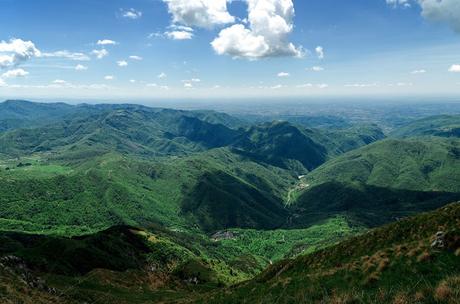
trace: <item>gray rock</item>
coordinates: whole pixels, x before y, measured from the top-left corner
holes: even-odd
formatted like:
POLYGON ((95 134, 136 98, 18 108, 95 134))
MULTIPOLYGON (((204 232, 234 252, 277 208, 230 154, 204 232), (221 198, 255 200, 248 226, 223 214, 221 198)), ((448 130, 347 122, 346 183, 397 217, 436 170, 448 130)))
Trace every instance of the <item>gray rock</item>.
POLYGON ((441 231, 439 231, 435 234, 434 239, 431 244, 431 247, 434 248, 439 249, 443 249, 445 246, 445 233, 441 231))

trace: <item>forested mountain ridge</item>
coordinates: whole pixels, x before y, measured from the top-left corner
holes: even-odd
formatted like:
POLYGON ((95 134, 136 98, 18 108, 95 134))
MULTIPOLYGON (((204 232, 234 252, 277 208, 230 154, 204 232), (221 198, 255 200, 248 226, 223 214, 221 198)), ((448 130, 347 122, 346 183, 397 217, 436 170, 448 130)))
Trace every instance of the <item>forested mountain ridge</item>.
MULTIPOLYGON (((299 119, 289 122, 281 119, 255 123, 212 111, 190 111, 156 108, 137 105, 93 105, 39 104, 21 101, 10 101, 0 104, 0 124, 9 126, 0 130, 0 226, 4 246, 0 250, 17 258, 7 262, 25 264, 32 273, 45 271, 47 280, 59 289, 89 276, 106 277, 108 284, 90 280, 95 285, 74 298, 81 290, 77 288, 67 300, 93 300, 97 293, 112 287, 115 281, 120 282, 132 293, 123 276, 147 285, 146 292, 159 301, 174 301, 172 296, 177 293, 177 300, 188 295, 190 287, 196 283, 203 292, 252 278, 273 262, 315 252, 372 228, 440 207, 460 199, 460 154, 458 137, 437 133, 396 136, 398 129, 386 135, 377 125, 344 123, 315 128, 299 119), (53 255, 47 250, 49 246, 66 253, 56 273, 46 267, 53 255), (153 275, 143 267, 163 267, 153 275), (60 275, 68 276, 62 285, 54 283, 60 275), (81 269, 70 261, 80 255, 81 269), (106 264, 103 259, 113 258, 115 264, 106 264), (131 253, 129 258, 123 255, 124 249, 131 253)), ((452 118, 433 117, 437 131, 452 127, 452 118)), ((17 285, 16 277, 0 267, 0 274, 17 285)), ((135 291, 135 302, 144 303, 145 294, 135 291)), ((119 294, 119 303, 129 303, 134 300, 119 294)), ((37 292, 45 300, 47 291, 31 289, 31 293, 37 292)), ((410 122, 402 131, 412 128, 410 122)))

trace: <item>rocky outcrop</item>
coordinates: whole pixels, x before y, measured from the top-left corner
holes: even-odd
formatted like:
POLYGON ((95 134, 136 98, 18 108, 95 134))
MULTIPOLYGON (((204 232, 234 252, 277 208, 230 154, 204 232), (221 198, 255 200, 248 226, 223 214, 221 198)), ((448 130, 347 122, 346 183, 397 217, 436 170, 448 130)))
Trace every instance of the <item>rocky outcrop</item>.
POLYGON ((32 270, 30 270, 24 260, 18 257, 12 255, 8 255, 0 258, 0 267, 9 272, 15 275, 26 285, 33 289, 47 292, 52 294, 56 294, 56 290, 47 286, 45 280, 40 277, 35 275, 32 270))

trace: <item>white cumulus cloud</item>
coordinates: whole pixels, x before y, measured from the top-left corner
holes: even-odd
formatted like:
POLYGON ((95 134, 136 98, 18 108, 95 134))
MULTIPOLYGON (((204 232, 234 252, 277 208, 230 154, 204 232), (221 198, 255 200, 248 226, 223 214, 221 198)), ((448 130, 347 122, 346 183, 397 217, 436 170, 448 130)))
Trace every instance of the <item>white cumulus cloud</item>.
POLYGON ((324 68, 320 66, 314 66, 311 68, 306 70, 310 70, 315 72, 319 72, 324 71, 324 68))
POLYGON ((324 48, 321 46, 317 46, 315 49, 315 51, 319 59, 324 59, 325 55, 324 52, 324 48))
POLYGON ((106 80, 114 80, 115 78, 115 77, 111 75, 108 75, 103 78, 106 80))
POLYGON ((62 58, 77 61, 88 61, 90 60, 89 56, 83 53, 79 52, 71 52, 67 50, 61 50, 59 51, 43 53, 42 53, 40 57, 49 58, 62 58))
POLYGON ((139 56, 135 55, 132 55, 128 57, 132 60, 140 61, 144 59, 143 58, 139 56))
POLYGON ((15 70, 11 70, 4 73, 2 75, 3 78, 10 78, 23 77, 28 75, 30 73, 22 69, 13 69, 15 70))
POLYGON ((407 7, 405 8, 411 7, 410 0, 386 0, 387 4, 388 4, 394 7, 400 6, 407 7))
POLYGON ((193 34, 192 32, 184 31, 168 31, 164 33, 166 37, 172 40, 189 40, 193 38, 193 34))
POLYGON ((313 84, 309 83, 304 84, 299 85, 295 86, 298 88, 308 88, 313 87, 313 84))
POLYGON ((431 20, 437 22, 444 22, 451 26, 455 31, 460 32, 460 1, 456 0, 417 0, 422 8, 422 14, 426 19, 431 20))
POLYGON ((279 77, 288 77, 291 75, 289 73, 285 72, 281 72, 276 75, 279 77))
POLYGON ((188 40, 193 38, 193 28, 187 26, 181 25, 172 25, 168 27, 168 31, 164 32, 163 34, 159 34, 160 37, 165 37, 172 40, 188 40))
POLYGON ((120 67, 124 67, 128 66, 128 62, 124 60, 119 60, 121 61, 117 61, 117 65, 120 67))
POLYGON ((101 59, 107 56, 108 56, 109 52, 105 49, 100 49, 102 50, 94 50, 90 53, 94 55, 99 59, 101 59))
POLYGON ((187 26, 192 27, 211 28, 217 25, 221 25, 235 22, 235 17, 230 15, 227 9, 227 0, 162 0, 167 4, 169 13, 171 14, 173 23, 181 24, 187 26))
POLYGON ((102 39, 104 40, 99 40, 97 41, 97 45, 115 45, 119 44, 115 41, 108 39, 102 39))
POLYGON ((415 70, 410 73, 412 74, 425 74, 427 71, 425 69, 421 69, 419 70, 415 70))
POLYGON ((184 83, 200 83, 201 81, 201 79, 197 78, 191 78, 193 79, 183 80, 181 81, 184 83))
POLYGON ((34 57, 40 57, 41 53, 35 46, 35 44, 31 41, 25 41, 21 39, 12 39, 7 42, 5 41, 0 41, 0 68, 5 68, 15 66, 34 57))
POLYGON ((159 79, 163 79, 167 77, 167 74, 163 72, 161 73, 157 76, 159 79))
POLYGON ((57 79, 52 82, 54 84, 63 85, 68 83, 64 80, 61 79, 57 79))
POLYGON ((245 0, 248 5, 248 16, 247 20, 248 26, 244 24, 236 24, 221 31, 218 36, 211 44, 217 54, 222 55, 226 54, 238 58, 246 58, 254 60, 259 58, 285 56, 302 57, 304 53, 301 47, 297 47, 292 43, 287 40, 293 29, 294 6, 292 0, 245 0))
POLYGON ((137 10, 133 8, 129 8, 131 9, 122 10, 124 9, 121 10, 122 17, 135 20, 136 19, 138 19, 142 17, 142 12, 137 10))
POLYGON ((88 68, 89 67, 79 64, 75 66, 75 70, 80 71, 87 70, 88 68))
POLYGON ((460 32, 460 0, 385 0, 388 4, 395 7, 399 6, 406 7, 411 7, 411 3, 417 3, 421 7, 422 11, 422 16, 428 20, 435 22, 440 22, 448 24, 452 28, 456 31, 460 32))
POLYGON ((450 72, 459 73, 460 73, 460 64, 455 64, 451 66, 448 71, 450 72))

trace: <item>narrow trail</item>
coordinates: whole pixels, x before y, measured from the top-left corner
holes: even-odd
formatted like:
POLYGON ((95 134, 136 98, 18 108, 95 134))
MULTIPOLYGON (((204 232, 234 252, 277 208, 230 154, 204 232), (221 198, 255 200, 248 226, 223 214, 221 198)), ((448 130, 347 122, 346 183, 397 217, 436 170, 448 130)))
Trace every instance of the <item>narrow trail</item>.
POLYGON ((307 189, 310 185, 303 180, 303 178, 299 178, 298 182, 290 189, 289 190, 287 194, 287 198, 285 204, 287 206, 291 204, 293 200, 293 194, 297 191, 301 191, 307 189))

